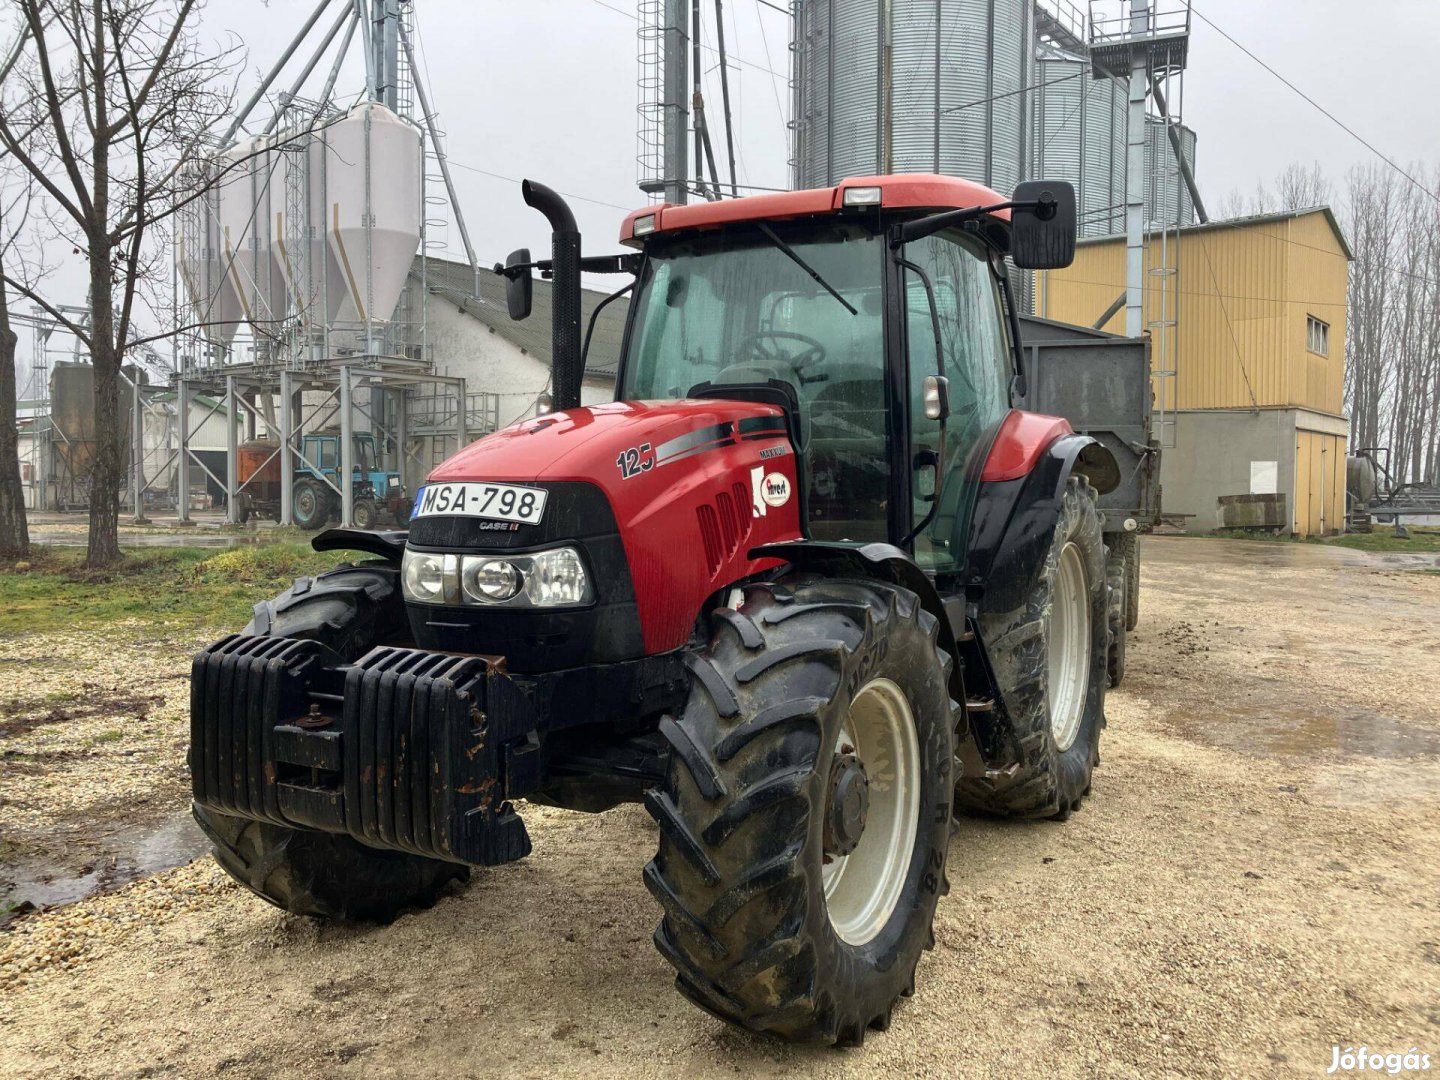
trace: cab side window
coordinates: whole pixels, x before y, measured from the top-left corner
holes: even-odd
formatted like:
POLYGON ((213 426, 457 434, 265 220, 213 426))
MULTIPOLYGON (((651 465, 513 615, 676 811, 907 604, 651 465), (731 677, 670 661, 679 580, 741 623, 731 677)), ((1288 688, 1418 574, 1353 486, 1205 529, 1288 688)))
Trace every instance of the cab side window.
MULTIPOLYGON (((930 525, 915 540, 915 555, 921 565, 938 572, 956 568, 958 553, 962 549, 978 487, 979 456, 987 448, 995 430, 1008 411, 1012 363, 998 283, 990 268, 988 253, 981 243, 959 233, 940 233, 907 246, 906 258, 924 270, 933 287, 950 402, 950 415, 946 423, 940 504, 930 525)), ((936 353, 934 328, 924 285, 913 272, 906 272, 910 445, 911 457, 924 450, 940 451, 940 424, 924 415, 923 386, 926 376, 942 374, 936 353)), ((916 476, 912 522, 918 523, 932 507, 923 497, 933 491, 928 468, 916 476)))

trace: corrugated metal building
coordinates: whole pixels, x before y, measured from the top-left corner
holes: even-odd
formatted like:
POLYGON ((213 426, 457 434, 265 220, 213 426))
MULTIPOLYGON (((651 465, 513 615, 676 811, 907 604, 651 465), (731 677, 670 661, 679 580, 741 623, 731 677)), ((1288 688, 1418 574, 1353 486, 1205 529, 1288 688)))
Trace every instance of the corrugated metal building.
MULTIPOLYGON (((1204 532, 1222 525, 1221 498, 1282 495, 1284 522, 1299 536, 1333 532, 1342 528, 1345 512, 1345 457, 1349 428, 1343 409, 1349 247, 1330 208, 1321 207, 1190 226, 1181 230, 1179 245, 1164 258, 1179 271, 1173 278, 1147 273, 1145 322, 1175 320, 1175 375, 1154 378, 1156 405, 1165 409, 1162 479, 1165 512, 1188 515, 1189 528, 1204 532)), ((1043 318, 1092 325, 1124 289, 1125 240, 1123 235, 1081 240, 1073 266, 1036 275, 1035 313, 1043 318)), ((1164 266, 1158 233, 1147 242, 1147 270, 1164 266)), ((1123 310, 1102 328, 1123 333, 1123 310)))

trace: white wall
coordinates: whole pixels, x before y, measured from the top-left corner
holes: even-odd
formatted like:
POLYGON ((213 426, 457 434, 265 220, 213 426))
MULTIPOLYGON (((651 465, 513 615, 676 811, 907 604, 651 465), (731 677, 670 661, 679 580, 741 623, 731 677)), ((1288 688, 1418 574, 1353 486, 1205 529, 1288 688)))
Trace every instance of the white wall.
MULTIPOLYGON (((428 344, 439 374, 466 379, 467 392, 488 392, 499 396, 500 426, 534 415, 535 398, 548 389, 550 374, 548 361, 528 353, 477 319, 461 311, 451 302, 440 296, 431 296, 428 301, 426 328, 428 344)), ((613 400, 613 386, 602 380, 586 380, 582 387, 582 403, 588 405, 613 400)))

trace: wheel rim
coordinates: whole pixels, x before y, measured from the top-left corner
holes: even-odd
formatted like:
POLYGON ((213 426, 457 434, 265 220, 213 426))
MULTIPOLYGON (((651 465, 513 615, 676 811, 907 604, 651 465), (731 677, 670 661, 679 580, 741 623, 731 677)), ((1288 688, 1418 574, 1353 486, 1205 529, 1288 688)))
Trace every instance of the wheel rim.
POLYGON ((1053 738, 1059 750, 1063 753, 1075 743, 1083 720, 1090 660, 1091 634, 1084 565, 1080 550, 1074 543, 1068 543, 1062 550, 1058 562, 1048 623, 1047 696, 1053 738))
POLYGON ((300 517, 309 520, 314 516, 316 508, 316 496, 310 488, 304 487, 295 495, 295 507, 300 517))
POLYGON ((858 758, 868 779, 868 808, 858 843, 848 855, 830 855, 821 870, 829 919, 836 935, 852 946, 863 945, 878 935, 888 922, 900 898, 918 834, 920 755, 912 710, 901 688, 890 679, 877 678, 865 685, 852 702, 836 742, 836 756, 858 758))

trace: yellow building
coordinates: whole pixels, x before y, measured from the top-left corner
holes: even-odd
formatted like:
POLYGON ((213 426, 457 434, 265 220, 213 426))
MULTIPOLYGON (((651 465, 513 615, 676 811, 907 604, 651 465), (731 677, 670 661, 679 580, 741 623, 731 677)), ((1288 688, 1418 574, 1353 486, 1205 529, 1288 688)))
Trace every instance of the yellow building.
MULTIPOLYGON (((1189 528, 1204 532, 1256 512, 1283 513, 1278 522, 1300 536, 1338 531, 1345 516, 1345 455, 1349 426, 1343 410, 1348 268, 1353 255, 1330 208, 1323 207, 1198 224, 1175 233, 1146 237, 1145 322, 1152 339, 1153 384, 1158 437, 1163 441, 1162 480, 1165 512, 1186 515, 1189 528)), ((1036 274, 1035 315, 1087 326, 1103 316, 1124 290, 1126 238, 1114 236, 1080 241, 1072 267, 1036 274)), ((1122 306, 1101 328, 1123 334, 1126 315, 1122 306)))

